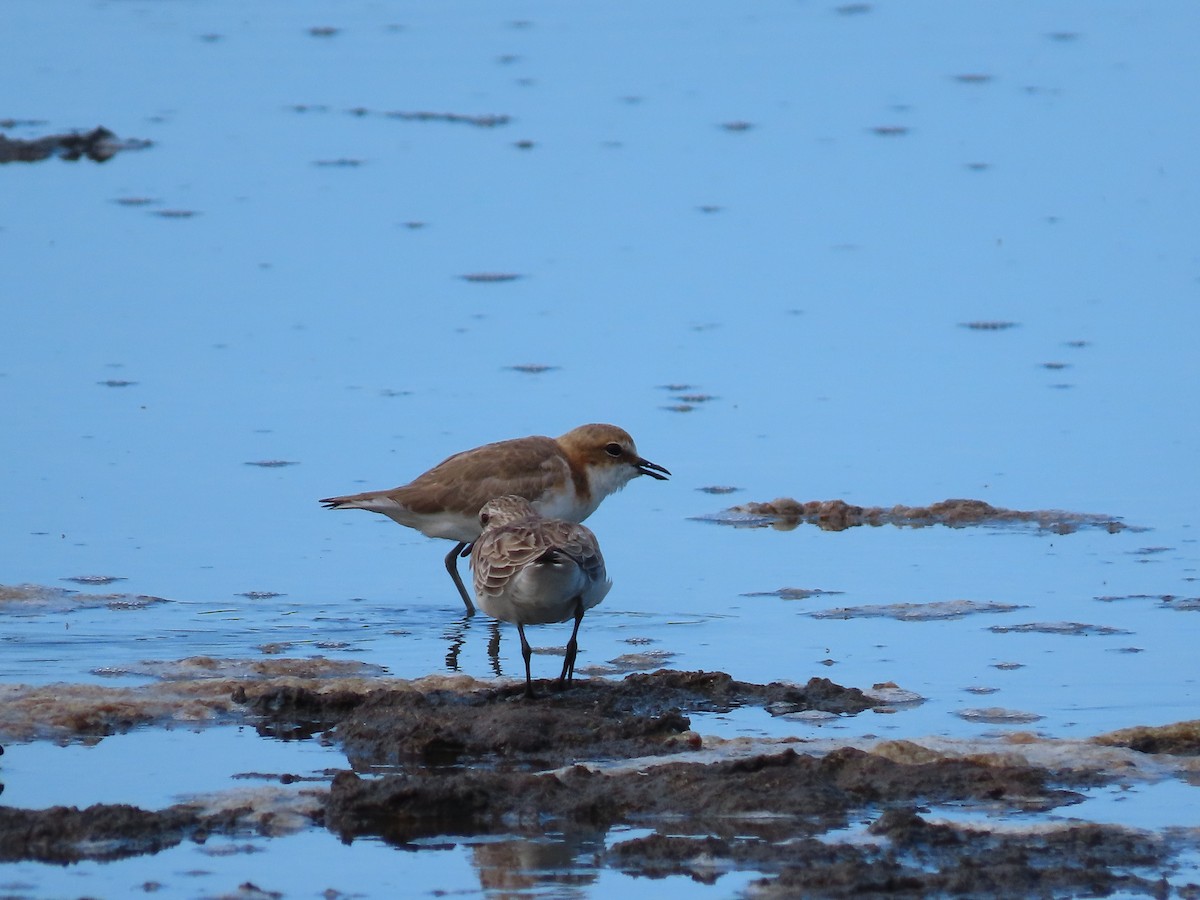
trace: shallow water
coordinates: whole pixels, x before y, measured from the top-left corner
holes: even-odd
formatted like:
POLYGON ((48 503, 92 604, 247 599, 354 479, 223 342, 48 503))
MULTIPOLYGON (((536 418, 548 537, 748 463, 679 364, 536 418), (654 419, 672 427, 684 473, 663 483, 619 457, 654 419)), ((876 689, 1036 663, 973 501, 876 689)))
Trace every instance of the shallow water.
MULTIPOLYGON (((1195 409, 1199 274, 1194 247, 1198 73, 1187 42, 1200 17, 1192 4, 874 4, 862 15, 834 5, 607 4, 601 12, 522 2, 498 10, 463 4, 24 3, 10 12, 2 82, 21 85, 0 111, 11 139, 94 128, 154 143, 109 159, 0 164, 0 259, 4 259, 0 458, 9 486, 0 509, 0 583, 121 596, 113 603, 51 593, 45 603, 0 604, 0 681, 139 683, 144 660, 321 655, 379 665, 394 675, 519 673, 519 648, 506 630, 494 660, 488 621, 466 622, 440 562, 447 547, 367 513, 321 511, 317 497, 402 483, 448 454, 486 441, 610 420, 628 428, 644 455, 676 473, 668 483, 635 482, 591 517, 616 587, 581 630, 580 671, 635 652, 661 652, 648 666, 720 670, 758 682, 827 676, 846 686, 893 682, 926 698, 921 705, 814 725, 743 711, 703 719, 709 734, 971 736, 1022 728, 1061 738, 1197 717, 1195 649, 1197 585, 1200 431, 1195 409), (1010 509, 1106 514, 1144 530, 1050 534, 1011 528, 734 529, 695 519, 734 504, 786 496, 886 506, 968 496, 1010 509), (930 621, 812 616, 834 608, 956 600, 1019 605, 1022 609, 930 621), (1041 718, 1007 726, 962 717, 962 711, 994 707, 1041 718), (417 111, 512 118, 503 126, 386 115, 417 111), (1064 622, 1114 631, 1076 634, 991 630, 1064 622), (837 592, 795 600, 763 594, 784 588, 837 592)), ((88 790, 48 774, 112 753, 109 789, 138 803, 190 790, 170 773, 121 775, 120 751, 206 754, 221 762, 192 791, 218 786, 274 747, 303 769, 306 747, 184 731, 110 737, 95 748, 12 745, 2 765, 8 804, 90 803, 88 790)), ((87 881, 118 870, 130 885, 198 866, 191 846, 107 867, 5 866, 0 879, 32 897, 98 890, 87 881)), ((463 849, 404 854, 405 885, 485 890, 463 849)), ((311 832, 285 838, 288 857, 385 855, 397 851, 311 832)), ((705 890, 680 878, 654 884, 597 870, 560 892, 705 890)), ((287 894, 313 885, 265 852, 233 859, 287 894)), ((217 877, 172 883, 181 895, 234 889, 217 877)), ((536 648, 559 649, 566 628, 530 631, 536 648)), ((534 672, 552 675, 559 658, 538 653, 534 672)), ((1110 803, 1102 814, 1120 822, 1130 805, 1110 803)), ((745 883, 739 873, 720 880, 723 895, 745 883)))

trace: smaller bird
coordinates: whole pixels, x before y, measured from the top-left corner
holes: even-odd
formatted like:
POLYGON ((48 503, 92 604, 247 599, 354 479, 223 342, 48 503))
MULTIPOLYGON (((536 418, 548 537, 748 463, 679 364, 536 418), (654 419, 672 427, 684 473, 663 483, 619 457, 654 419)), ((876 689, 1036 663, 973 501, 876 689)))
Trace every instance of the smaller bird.
POLYGON ((596 537, 586 526, 559 519, 543 518, 528 500, 515 495, 505 495, 486 502, 479 515, 482 532, 470 551, 475 595, 481 609, 495 618, 517 624, 526 673, 525 696, 534 697, 530 669, 531 649, 524 631, 525 625, 563 622, 573 617, 574 624, 558 683, 559 687, 572 683, 577 650, 577 635, 585 612, 602 601, 612 587, 596 537))

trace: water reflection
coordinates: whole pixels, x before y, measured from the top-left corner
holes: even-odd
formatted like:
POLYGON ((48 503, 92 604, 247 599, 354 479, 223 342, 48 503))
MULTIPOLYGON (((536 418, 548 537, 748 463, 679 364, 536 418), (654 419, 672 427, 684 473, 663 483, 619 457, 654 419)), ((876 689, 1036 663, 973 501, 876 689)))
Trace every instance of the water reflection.
MULTIPOLYGON (((460 656, 467 643, 468 632, 476 622, 473 614, 468 614, 453 621, 444 631, 442 637, 449 644, 445 656, 445 663, 447 670, 456 673, 460 671, 460 656)), ((494 676, 499 677, 503 674, 500 660, 501 624, 498 620, 489 619, 486 626, 488 633, 487 654, 490 668, 494 676)))
POLYGON ((550 886, 556 887, 555 896, 566 897, 588 896, 585 888, 595 883, 599 874, 598 860, 605 850, 605 833, 601 831, 582 831, 498 840, 470 846, 471 861, 477 872, 481 888, 489 892, 489 896, 503 898, 527 897, 530 891, 550 886))

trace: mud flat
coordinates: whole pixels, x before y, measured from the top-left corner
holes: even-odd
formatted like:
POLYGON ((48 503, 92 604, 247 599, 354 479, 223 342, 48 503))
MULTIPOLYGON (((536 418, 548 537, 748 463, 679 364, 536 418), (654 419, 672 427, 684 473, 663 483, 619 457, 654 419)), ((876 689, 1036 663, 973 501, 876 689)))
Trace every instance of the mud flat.
POLYGON ((1195 829, 1147 831, 1062 817, 1086 790, 1109 784, 1197 777, 1200 723, 1123 730, 1088 741, 1052 741, 1026 733, 978 740, 838 740, 808 727, 808 736, 779 739, 715 738, 693 730, 691 715, 755 705, 783 717, 814 710, 837 717, 890 711, 884 696, 816 678, 805 684, 747 684, 720 672, 655 671, 614 680, 593 678, 557 693, 545 682, 538 701, 523 700, 519 681, 481 682, 465 676, 386 680, 318 661, 272 659, 249 668, 235 661, 187 660, 158 682, 127 688, 88 686, 9 687, 1 731, 7 740, 95 741, 118 731, 179 721, 239 721, 270 737, 315 738, 345 750, 348 766, 315 783, 279 774, 276 784, 223 792, 156 811, 115 804, 30 810, 0 807, 0 861, 34 860, 62 864, 156 853, 184 841, 205 842, 211 835, 283 835, 305 828, 326 828, 343 843, 370 836, 406 848, 498 837, 540 839, 551 832, 595 846, 594 866, 652 878, 680 874, 710 884, 731 870, 758 873, 749 893, 755 897, 968 894, 975 896, 1109 894, 1200 896, 1200 884, 1167 884, 1174 857, 1200 844, 1195 829))

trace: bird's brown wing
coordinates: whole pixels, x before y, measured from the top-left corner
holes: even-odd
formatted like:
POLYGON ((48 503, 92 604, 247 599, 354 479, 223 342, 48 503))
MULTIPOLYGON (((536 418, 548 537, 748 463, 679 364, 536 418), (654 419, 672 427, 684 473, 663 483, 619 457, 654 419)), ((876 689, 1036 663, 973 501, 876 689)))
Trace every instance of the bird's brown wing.
POLYGON ((544 520, 536 518, 515 521, 501 527, 486 529, 472 548, 471 561, 475 589, 479 594, 500 595, 516 572, 546 552, 551 546, 542 527, 544 520))
POLYGON ((445 509, 479 510, 488 500, 511 493, 534 501, 555 485, 570 482, 571 472, 555 441, 549 438, 536 436, 505 441, 487 445, 452 456, 406 485, 387 492, 392 499, 416 513, 435 513, 445 509))

